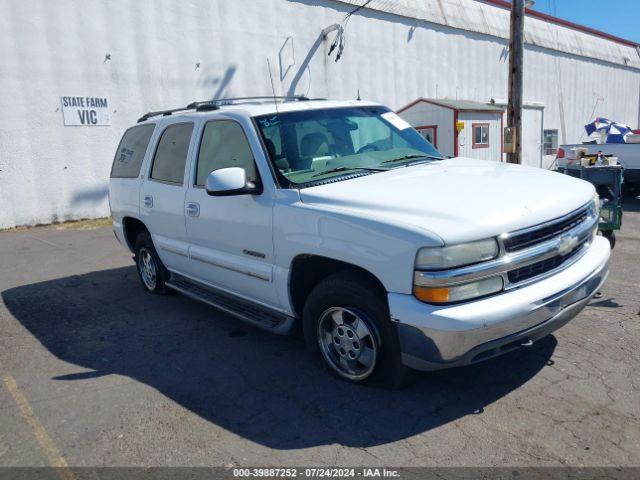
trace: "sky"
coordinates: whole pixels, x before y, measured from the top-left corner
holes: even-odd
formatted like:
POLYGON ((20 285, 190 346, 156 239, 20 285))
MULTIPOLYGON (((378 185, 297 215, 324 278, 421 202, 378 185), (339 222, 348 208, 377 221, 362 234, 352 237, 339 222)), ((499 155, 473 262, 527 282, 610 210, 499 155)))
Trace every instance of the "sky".
POLYGON ((558 17, 562 19, 597 29, 622 38, 640 43, 640 0, 537 0, 531 9, 558 17))

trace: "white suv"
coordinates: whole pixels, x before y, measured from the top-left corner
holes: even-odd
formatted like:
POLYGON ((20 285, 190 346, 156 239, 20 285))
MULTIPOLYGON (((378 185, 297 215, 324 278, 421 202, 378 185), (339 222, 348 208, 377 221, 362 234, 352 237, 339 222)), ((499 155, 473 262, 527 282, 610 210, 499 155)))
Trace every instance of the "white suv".
POLYGON ((124 133, 113 163, 109 193, 114 229, 118 240, 133 252, 143 287, 154 294, 175 290, 275 333, 288 333, 300 322, 307 342, 333 373, 346 380, 393 386, 403 384, 412 369, 438 369, 474 363, 531 343, 565 324, 586 305, 607 277, 610 251, 607 240, 596 235, 600 207, 591 184, 546 170, 462 158, 444 159, 423 137, 387 108, 370 102, 295 99, 241 99, 195 103, 185 108, 148 113, 124 133))

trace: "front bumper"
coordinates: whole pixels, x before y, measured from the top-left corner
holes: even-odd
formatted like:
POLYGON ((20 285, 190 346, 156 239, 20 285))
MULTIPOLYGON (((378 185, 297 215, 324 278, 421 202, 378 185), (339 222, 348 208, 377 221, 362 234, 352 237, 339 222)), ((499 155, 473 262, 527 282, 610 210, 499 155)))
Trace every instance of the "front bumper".
POLYGON ((433 370, 471 364, 502 354, 543 337, 564 325, 581 311, 601 286, 608 275, 610 250, 608 241, 602 237, 596 237, 583 256, 567 268, 554 275, 532 284, 491 297, 458 305, 439 306, 422 303, 411 295, 391 293, 388 296, 391 318, 396 322, 401 346, 403 364, 421 370, 433 370))

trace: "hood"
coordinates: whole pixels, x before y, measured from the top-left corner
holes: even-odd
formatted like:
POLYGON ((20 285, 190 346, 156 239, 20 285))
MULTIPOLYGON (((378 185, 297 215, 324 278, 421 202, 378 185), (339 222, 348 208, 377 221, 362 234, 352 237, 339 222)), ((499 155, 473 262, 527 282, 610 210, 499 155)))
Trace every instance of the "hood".
POLYGON ((485 238, 531 226, 565 215, 589 202, 595 194, 594 187, 587 182, 547 170, 503 163, 462 158, 455 158, 442 161, 393 169, 389 171, 312 187, 300 190, 301 199, 304 203, 376 217, 392 224, 416 227, 439 236, 449 244, 485 238))

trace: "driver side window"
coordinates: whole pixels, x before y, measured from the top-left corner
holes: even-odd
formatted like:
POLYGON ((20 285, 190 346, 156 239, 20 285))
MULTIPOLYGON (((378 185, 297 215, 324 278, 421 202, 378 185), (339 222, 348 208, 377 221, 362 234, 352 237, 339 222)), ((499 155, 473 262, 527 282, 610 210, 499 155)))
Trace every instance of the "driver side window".
POLYGON ((247 180, 254 182, 258 179, 254 158, 247 139, 241 126, 236 121, 222 120, 207 122, 202 136, 197 163, 196 186, 204 186, 207 176, 214 170, 231 167, 240 167, 246 171, 247 180))

